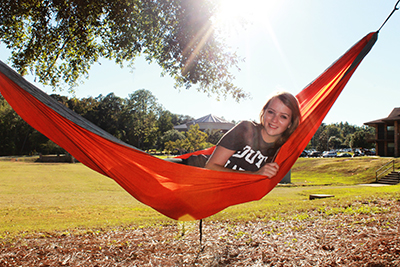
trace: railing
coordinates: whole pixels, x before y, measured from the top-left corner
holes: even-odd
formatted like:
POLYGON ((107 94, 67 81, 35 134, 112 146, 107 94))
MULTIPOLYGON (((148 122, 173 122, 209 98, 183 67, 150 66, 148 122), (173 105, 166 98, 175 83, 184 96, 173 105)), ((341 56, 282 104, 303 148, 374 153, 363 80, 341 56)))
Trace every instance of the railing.
POLYGON ((380 167, 376 172, 376 183, 379 179, 379 178, 386 174, 390 169, 395 170, 395 161, 393 160, 380 167), (393 166, 390 166, 391 165, 393 166))

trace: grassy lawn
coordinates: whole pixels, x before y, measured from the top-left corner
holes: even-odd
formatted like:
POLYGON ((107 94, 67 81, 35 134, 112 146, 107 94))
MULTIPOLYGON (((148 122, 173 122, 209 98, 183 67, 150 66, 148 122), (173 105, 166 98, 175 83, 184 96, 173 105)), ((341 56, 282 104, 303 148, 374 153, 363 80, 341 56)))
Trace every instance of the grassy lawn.
POLYGON ((48 164, 16 161, 18 162, 0 161, 0 232, 43 231, 60 230, 79 227, 99 227, 133 223, 138 224, 167 219, 147 206, 137 201, 112 180, 93 171, 81 164, 48 164))
MULTIPOLYGON (((299 158, 292 169, 292 183, 299 185, 350 185, 366 183, 370 183, 375 181, 375 171, 379 169, 384 164, 394 159, 392 158, 370 157, 357 157, 355 158, 299 158)), ((400 160, 396 159, 395 162, 395 167, 398 171, 400 167, 400 160)))
MULTIPOLYGON (((149 207, 137 201, 112 180, 97 173, 80 164, 72 164, 34 163, 32 158, 0 158, 0 235, 5 236, 35 232, 66 231, 73 229, 89 229, 114 227, 123 225, 135 227, 159 224, 175 224, 176 222, 160 214, 149 207)), ((208 220, 264 220, 301 217, 302 212, 312 209, 318 209, 325 210, 330 207, 345 207, 356 201, 372 201, 377 198, 395 198, 400 200, 400 185, 376 187, 357 185, 375 181, 375 170, 391 159, 386 158, 362 157, 351 159, 314 159, 302 158, 297 161, 292 170, 292 186, 278 186, 261 200, 231 207, 207 219, 208 220), (315 193, 328 193, 336 196, 333 198, 309 201, 308 196, 315 193)))

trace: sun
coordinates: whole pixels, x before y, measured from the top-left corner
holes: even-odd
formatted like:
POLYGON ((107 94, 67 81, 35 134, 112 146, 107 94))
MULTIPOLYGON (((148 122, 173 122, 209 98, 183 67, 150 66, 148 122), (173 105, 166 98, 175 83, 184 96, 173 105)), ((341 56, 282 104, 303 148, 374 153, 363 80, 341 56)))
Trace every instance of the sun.
POLYGON ((214 18, 214 26, 221 36, 229 38, 236 35, 250 27, 256 27, 265 25, 268 21, 268 17, 274 14, 275 11, 280 2, 279 0, 271 1, 273 0, 218 0, 218 6, 214 18))

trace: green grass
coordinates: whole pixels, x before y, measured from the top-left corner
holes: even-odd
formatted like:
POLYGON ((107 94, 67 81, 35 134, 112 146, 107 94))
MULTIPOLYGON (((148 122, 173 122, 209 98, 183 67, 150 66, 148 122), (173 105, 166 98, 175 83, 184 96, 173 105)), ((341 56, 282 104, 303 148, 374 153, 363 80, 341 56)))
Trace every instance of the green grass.
POLYGON ((378 199, 398 199, 400 202, 400 185, 392 186, 373 187, 367 186, 355 185, 353 186, 324 186, 302 187, 282 187, 278 186, 262 199, 260 200, 230 207, 223 211, 211 217, 211 219, 217 219, 222 220, 226 219, 237 220, 265 220, 291 218, 297 217, 301 214, 313 209, 317 209, 321 207, 345 207, 356 201, 360 202, 371 201, 378 199), (332 198, 318 199, 310 201, 309 194, 328 194, 335 196, 332 198))
MULTIPOLYGON (((351 185, 363 183, 370 183, 375 181, 375 171, 394 158, 368 157, 358 157, 356 158, 299 158, 292 169, 292 183, 299 185, 351 185)), ((400 161, 396 159, 396 169, 400 168, 400 161)))
MULTIPOLYGON (((149 207, 137 201, 112 180, 97 173, 80 164, 68 164, 34 163, 32 158, 18 158, 18 162, 13 158, 0 158, 0 235, 11 236, 23 233, 60 231, 67 231, 73 229, 90 229, 123 226, 134 227, 158 224, 170 224, 176 222, 160 214, 149 207)), ((278 186, 261 200, 233 206, 207 219, 208 220, 260 220, 301 217, 303 213, 311 209, 318 209, 328 207, 345 207, 355 200, 368 201, 377 198, 393 198, 400 199, 400 186, 371 187, 355 185, 361 183, 367 183, 374 180, 376 168, 390 159, 364 157, 352 159, 299 159, 292 169, 292 186, 278 186), (309 201, 309 195, 315 193, 334 194, 335 198, 309 201)))
POLYGON ((60 230, 81 227, 100 227, 134 223, 140 224, 163 220, 166 218, 149 207, 137 201, 112 180, 93 171, 81 164, 51 164, 0 161, 0 232, 43 231, 60 230))

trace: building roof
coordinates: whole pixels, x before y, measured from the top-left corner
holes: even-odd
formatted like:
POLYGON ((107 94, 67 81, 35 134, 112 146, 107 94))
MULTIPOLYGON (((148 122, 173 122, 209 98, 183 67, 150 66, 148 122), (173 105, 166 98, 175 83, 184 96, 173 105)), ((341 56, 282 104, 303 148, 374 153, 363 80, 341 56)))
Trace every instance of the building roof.
POLYGON ((189 123, 193 124, 203 122, 222 123, 230 123, 231 125, 231 122, 229 122, 223 119, 218 117, 211 114, 205 116, 195 120, 189 123))
POLYGON ((390 114, 387 119, 394 120, 400 120, 400 108, 394 108, 390 114))
POLYGON ((394 108, 391 113, 390 113, 388 117, 372 121, 364 123, 365 125, 378 124, 382 124, 390 122, 399 121, 400 121, 400 108, 398 107, 396 108, 394 108))
POLYGON ((212 130, 216 129, 223 130, 228 130, 234 126, 235 124, 231 122, 229 122, 221 118, 211 114, 210 114, 189 122, 185 124, 174 126, 174 129, 179 130, 187 130, 191 127, 189 126, 192 125, 198 124, 200 129, 200 130, 204 130, 208 129, 212 130))

